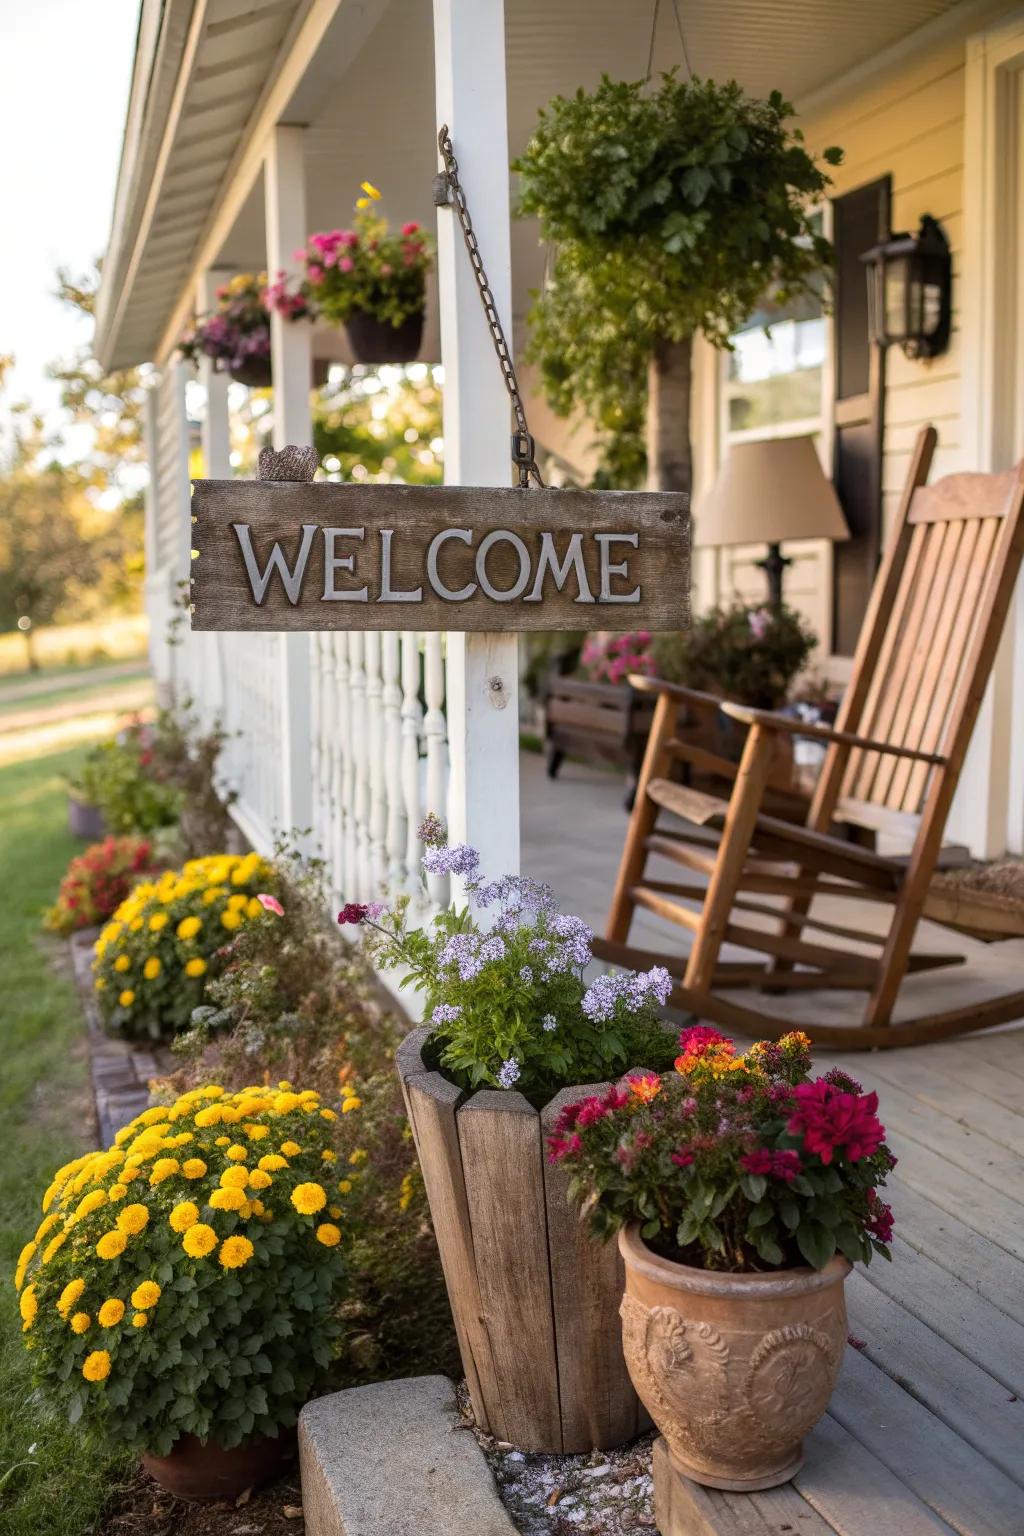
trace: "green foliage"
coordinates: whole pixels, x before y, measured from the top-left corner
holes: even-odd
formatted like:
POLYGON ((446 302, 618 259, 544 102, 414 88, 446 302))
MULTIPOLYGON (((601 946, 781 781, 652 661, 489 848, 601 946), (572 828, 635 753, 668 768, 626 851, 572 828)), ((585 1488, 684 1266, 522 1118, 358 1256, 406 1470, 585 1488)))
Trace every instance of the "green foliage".
POLYGON ((345 480, 392 481, 414 484, 437 484, 442 480, 442 435, 441 390, 436 371, 415 363, 401 370, 396 367, 347 369, 341 381, 322 390, 314 407, 314 446, 327 471, 345 480))
POLYGON ((273 924, 273 916, 263 910, 258 894, 273 894, 279 881, 272 865, 253 853, 243 856, 223 854, 187 861, 179 873, 171 870, 135 886, 96 940, 93 969, 98 1003, 107 1031, 130 1038, 166 1038, 186 1027, 203 998, 208 976, 224 967, 232 936, 252 924, 273 924))
POLYGON ((136 726, 117 738, 112 738, 99 743, 90 750, 71 788, 77 798, 99 810, 108 829, 116 834, 144 834, 172 826, 177 822, 182 806, 182 795, 173 785, 162 783, 146 770, 139 738, 141 727, 136 726))
MULTIPOLYGON (((539 364, 547 398, 563 415, 582 403, 605 438, 605 474, 625 484, 637 483, 643 470, 642 430, 648 358, 658 340, 680 341, 700 332, 719 347, 770 291, 780 303, 808 287, 831 259, 831 248, 814 227, 810 208, 831 182, 804 147, 801 134, 785 124, 793 109, 776 91, 766 100, 749 98, 735 82, 681 81, 669 74, 650 92, 642 82, 617 82, 605 77, 595 92, 555 98, 541 113, 536 131, 514 168, 521 174, 519 212, 540 217, 542 235, 554 248, 551 269, 531 315, 532 337, 529 355, 539 364)), ((827 149, 824 163, 838 164, 840 151, 827 149)))
POLYGON ((700 1268, 744 1272, 808 1264, 820 1270, 838 1251, 851 1261, 869 1262, 875 1252, 888 1259, 893 1216, 877 1194, 894 1164, 875 1113, 878 1100, 838 1069, 811 1082, 808 1038, 797 1031, 775 1042, 757 1042, 742 1056, 716 1031, 699 1025, 682 1032, 676 1075, 634 1077, 603 1095, 566 1108, 549 1143, 553 1160, 563 1163, 571 1175, 570 1196, 586 1205, 594 1233, 606 1240, 626 1222, 640 1222, 643 1239, 663 1255, 700 1268))
POLYGON ((337 1384, 436 1372, 458 1374, 458 1352, 443 1275, 392 1055, 406 1028, 396 1017, 380 1015, 374 978, 359 952, 339 943, 337 930, 324 919, 328 909, 321 866, 289 860, 282 849, 277 861, 284 874, 280 895, 285 914, 272 925, 257 924, 238 933, 225 971, 208 985, 207 1005, 195 1011, 192 1029, 172 1047, 183 1064, 160 1092, 167 1097, 212 1077, 227 1087, 239 1088, 266 1073, 309 1084, 327 1098, 343 1083, 347 1090, 335 1143, 343 1177, 348 1285, 339 1310, 337 1384))
POLYGON ((116 1136, 114 1147, 75 1159, 59 1169, 43 1198, 44 1219, 20 1256, 16 1277, 26 1342, 41 1390, 75 1422, 87 1417, 111 1444, 167 1455, 179 1435, 192 1433, 228 1448, 252 1436, 272 1435, 295 1422, 299 1408, 329 1380, 344 1262, 337 1207, 323 1182, 334 1181, 331 1127, 338 1117, 315 1094, 282 1086, 228 1095, 216 1084, 145 1112, 116 1136))
POLYGON ((83 751, 73 750, 0 767, 0 799, 4 807, 4 834, 0 842, 0 884, 6 895, 0 911, 0 985, 4 998, 4 1068, 0 1078, 0 1116, 5 1152, 0 1171, 0 1335, 0 1531, 9 1536, 79 1536, 92 1529, 111 1485, 128 1463, 122 1452, 112 1459, 82 1424, 73 1427, 32 1388, 31 1357, 24 1348, 17 1294, 9 1281, 26 1234, 39 1220, 39 1196, 56 1162, 76 1157, 90 1144, 92 1105, 80 1014, 71 980, 59 962, 63 946, 38 939, 39 911, 50 899, 76 845, 67 830, 65 773, 73 771, 83 751))
POLYGON ((485 884, 477 877, 477 854, 464 846, 448 847, 428 823, 429 835, 434 841, 423 862, 427 873, 450 872, 464 876, 472 905, 442 909, 425 928, 409 928, 404 898, 387 914, 357 907, 345 909, 346 920, 369 922, 370 946, 380 969, 402 968, 401 983, 425 994, 425 1018, 434 1027, 427 1049, 453 1080, 465 1089, 515 1087, 538 1106, 544 1104, 562 1087, 610 1078, 639 1063, 661 1066, 671 1058, 671 1041, 658 1019, 657 1004, 665 1002, 672 981, 659 967, 646 974, 599 978, 589 989, 582 974, 592 958, 592 933, 580 918, 558 912, 549 888, 528 879, 508 876, 485 884))
POLYGON ((784 605, 778 608, 759 604, 736 603, 717 607, 697 617, 688 632, 659 634, 653 638, 650 652, 660 677, 757 708, 773 709, 786 702, 793 682, 806 664, 816 644, 816 636, 802 616, 784 605))

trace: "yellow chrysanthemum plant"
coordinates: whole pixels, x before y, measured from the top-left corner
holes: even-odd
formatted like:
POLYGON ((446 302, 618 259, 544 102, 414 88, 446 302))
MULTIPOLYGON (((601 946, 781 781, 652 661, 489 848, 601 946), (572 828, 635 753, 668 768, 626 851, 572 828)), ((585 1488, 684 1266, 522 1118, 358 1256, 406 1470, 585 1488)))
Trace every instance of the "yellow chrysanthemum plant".
POLYGON ((114 1444, 166 1456, 180 1436, 189 1433, 227 1448, 292 1426, 303 1403, 328 1386, 340 1303, 344 1296, 344 1195, 334 1159, 335 1112, 313 1091, 297 1091, 284 1082, 227 1093, 217 1085, 193 1089, 169 1105, 148 1109, 118 1134, 112 1147, 83 1156, 59 1169, 42 1198, 42 1222, 21 1253, 15 1275, 25 1340, 33 1355, 38 1386, 74 1423, 83 1417, 114 1444))
POLYGON ((193 1010, 202 1003, 207 979, 222 967, 230 941, 246 924, 276 919, 266 913, 280 911, 275 894, 280 883, 272 864, 253 853, 246 855, 216 855, 188 861, 180 871, 168 871, 136 886, 102 930, 95 944, 94 984, 101 1013, 108 1031, 132 1038, 167 1038, 189 1025, 193 1010))

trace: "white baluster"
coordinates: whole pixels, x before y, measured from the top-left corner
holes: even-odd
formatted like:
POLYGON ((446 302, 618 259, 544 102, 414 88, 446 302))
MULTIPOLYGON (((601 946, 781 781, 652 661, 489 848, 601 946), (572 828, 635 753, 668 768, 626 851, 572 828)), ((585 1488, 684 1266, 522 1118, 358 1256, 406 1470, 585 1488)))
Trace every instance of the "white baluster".
POLYGON ((308 638, 309 645, 310 733, 310 760, 308 766, 311 781, 310 788, 311 826, 311 851, 315 854, 320 852, 323 809, 321 794, 321 767, 323 752, 322 730, 323 702, 321 686, 322 678, 322 660, 321 637, 319 633, 313 633, 308 638))
POLYGON ((346 637, 343 633, 333 632, 328 636, 330 675, 333 705, 330 747, 329 788, 331 808, 330 839, 328 853, 328 876, 332 897, 340 897, 343 887, 343 838, 344 814, 342 772, 344 742, 343 729, 343 712, 347 707, 347 647, 343 648, 346 637), (344 682, 342 678, 343 664, 345 672, 344 682))
POLYGON ((423 713, 419 695, 420 685, 420 646, 418 632, 401 632, 401 667, 402 689, 401 722, 401 778, 405 817, 406 844, 404 861, 405 890, 414 901, 421 892, 420 871, 421 850, 418 835, 418 829, 422 819, 420 799, 420 741, 423 713))
MULTIPOLYGON (((445 690, 445 667, 441 635, 436 632, 425 635, 425 687, 426 709, 424 720, 427 764, 425 809, 445 820, 447 815, 448 765, 448 745, 444 710, 445 690)), ((429 876, 428 887, 432 901, 439 907, 447 905, 449 898, 447 876, 429 876)))
POLYGON ((366 899, 372 895, 372 871, 370 859, 369 820, 370 791, 369 780, 369 747, 367 731, 367 708, 364 633, 354 631, 349 634, 350 663, 351 667, 352 731, 355 760, 354 814, 356 849, 352 899, 366 899))
POLYGON ((405 830, 402 797, 402 721, 401 717, 402 695, 400 676, 400 643, 398 631, 391 631, 382 635, 383 709, 383 746, 387 815, 386 843, 387 863, 387 885, 389 894, 397 894, 402 888, 404 872, 405 830))
POLYGON ((319 780, 321 813, 319 854, 326 862, 328 879, 331 875, 335 810, 334 787, 334 758, 336 750, 336 693, 332 636, 329 632, 318 636, 320 643, 320 688, 321 704, 319 728, 320 744, 319 780))
POLYGON ((378 896, 385 885, 387 876, 386 831, 387 827, 386 768, 384 757, 384 730, 381 632, 366 631, 365 648, 367 683, 367 725, 370 796, 369 821, 371 880, 372 896, 378 896))
POLYGON ((356 762, 354 746, 355 724, 352 693, 352 636, 345 631, 335 636, 338 653, 340 784, 342 840, 339 881, 339 896, 345 900, 354 899, 357 868, 355 797, 356 762))

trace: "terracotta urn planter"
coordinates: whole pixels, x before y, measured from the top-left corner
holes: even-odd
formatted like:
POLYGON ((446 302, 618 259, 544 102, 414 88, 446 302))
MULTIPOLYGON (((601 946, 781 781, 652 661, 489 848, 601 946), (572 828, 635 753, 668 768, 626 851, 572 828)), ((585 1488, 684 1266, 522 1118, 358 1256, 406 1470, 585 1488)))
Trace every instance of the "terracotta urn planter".
POLYGON ((613 1244, 596 1244, 567 1198, 567 1174, 547 1161, 545 1140, 565 1103, 603 1091, 607 1084, 565 1089, 539 1112, 517 1090, 467 1093, 425 1063, 422 1052, 430 1030, 413 1030, 398 1051, 397 1064, 423 1175, 472 1404, 480 1427, 529 1452, 566 1453, 618 1446, 646 1428, 649 1422, 630 1382, 623 1356, 618 1312, 623 1282, 622 1262, 613 1244))
POLYGON ((410 316, 397 327, 367 312, 357 310, 350 313, 345 322, 345 328, 350 346, 357 361, 364 364, 398 364, 415 361, 420 349, 424 324, 424 311, 419 312, 410 316))
POLYGON ((711 1487, 750 1492, 791 1480, 803 1463, 802 1441, 824 1414, 837 1378, 848 1332, 843 1283, 852 1265, 837 1254, 821 1272, 804 1267, 757 1274, 726 1274, 688 1267, 659 1257, 644 1244, 635 1223, 620 1232, 619 1246, 625 1265, 626 1284, 621 1310, 625 1359, 635 1387, 664 1438, 672 1465, 683 1475, 711 1487))
POLYGON ((297 1456, 296 1430, 288 1430, 272 1438, 258 1437, 226 1450, 213 1441, 203 1442, 191 1433, 181 1436, 166 1456, 144 1454, 141 1459, 144 1468, 162 1488, 180 1498, 193 1501, 235 1499, 248 1488, 258 1488, 280 1476, 297 1456))

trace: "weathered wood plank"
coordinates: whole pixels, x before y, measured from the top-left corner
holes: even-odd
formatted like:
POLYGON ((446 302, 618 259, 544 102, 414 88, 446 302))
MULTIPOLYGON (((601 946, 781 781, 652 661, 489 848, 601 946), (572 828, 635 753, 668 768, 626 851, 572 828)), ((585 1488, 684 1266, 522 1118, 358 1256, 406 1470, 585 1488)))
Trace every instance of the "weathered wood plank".
MULTIPOLYGON (((1024 1503, 1020 1488, 892 1379, 855 1349, 848 1349, 828 1414, 953 1528, 969 1536, 1019 1536, 1024 1522, 1024 1503)), ((865 1536, 873 1529, 865 1526, 865 1536)))
POLYGON ((482 1314, 497 1372, 503 1386, 501 1408, 503 1422, 499 1435, 522 1449, 550 1451, 561 1443, 557 1388, 557 1366, 547 1240, 540 1115, 519 1092, 485 1090, 476 1093, 459 1109, 456 1117, 474 1249, 487 1257, 476 1267, 482 1314))
POLYGON ((892 1264, 877 1259, 863 1272, 869 1283, 896 1302, 1002 1384, 1011 1393, 1024 1397, 1024 1328, 929 1257, 897 1238, 894 1243, 892 1264))
POLYGON ((192 626, 194 630, 544 630, 585 628, 675 630, 689 625, 689 498, 683 494, 541 489, 250 481, 196 480, 193 492, 192 626))
POLYGON ((1024 1403, 1009 1401, 1010 1395, 1002 1385, 855 1271, 846 1285, 851 1331, 863 1340, 867 1357, 903 1386, 981 1454, 995 1463, 1011 1480, 1024 1485, 1024 1403))
POLYGON ((950 1044, 969 1051, 971 1055, 991 1065, 1001 1072, 1012 1074, 1014 1079, 1024 1079, 1024 1028, 1014 1028, 994 1032, 977 1037, 969 1042, 950 1042, 950 1044))
POLYGON ((972 1088, 963 1079, 954 1080, 931 1064, 930 1053, 914 1051, 905 1059, 896 1061, 881 1055, 871 1062, 871 1073, 971 1130, 1024 1157, 1024 1115, 999 1103, 972 1088))
POLYGON ((897 1533, 901 1536, 946 1536, 954 1529, 936 1514, 902 1481, 828 1414, 807 1439, 805 1464, 794 1480, 795 1487, 811 1507, 844 1536, 865 1536, 869 1533, 897 1533))
POLYGON ((1024 1260, 1024 1204, 1010 1194, 979 1183, 971 1174, 953 1165, 940 1154, 903 1137, 890 1123, 889 1143, 899 1159, 896 1175, 897 1183, 910 1187, 948 1215, 956 1217, 996 1247, 1020 1260, 1024 1260))
POLYGON ((659 1437, 653 1446, 653 1469, 655 1500, 655 1518, 660 1536, 835 1536, 835 1528, 810 1507, 791 1484, 762 1493, 738 1494, 707 1488, 681 1476, 672 1466, 664 1439, 659 1437))
MULTIPOLYGON (((577 1207, 568 1201, 568 1176, 562 1167, 545 1159, 543 1168, 547 1217, 547 1238, 551 1259, 551 1279, 563 1449, 568 1453, 618 1446, 635 1435, 648 1422, 631 1383, 622 1352, 619 1306, 624 1286, 623 1266, 617 1243, 599 1244, 591 1237, 577 1207)), ((608 1084, 563 1089, 541 1112, 541 1129, 545 1142, 564 1106, 605 1090, 608 1084)))
POLYGON ((979 1057, 976 1053, 956 1042, 943 1042, 935 1045, 928 1053, 928 1065, 931 1069, 989 1099, 1018 1116, 1024 1116, 1024 1079, 1016 1076, 1001 1065, 997 1066, 979 1057))
POLYGON ((477 1420, 483 1429, 500 1432, 492 1419, 500 1402, 487 1331, 484 1327, 455 1114, 462 1097, 460 1090, 437 1073, 424 1070, 420 1052, 430 1030, 420 1029, 405 1039, 397 1054, 397 1065, 426 1189, 469 1392, 477 1420))
MULTIPOLYGON (((1024 1325, 1024 1272, 1020 1262, 976 1230, 927 1199, 901 1178, 899 1170, 890 1180, 887 1191, 894 1207, 897 1232, 904 1242, 942 1267, 1017 1322, 1024 1325)), ((1020 1212, 1022 1234, 1024 1240, 1024 1213, 1020 1212)))
POLYGON ((941 1113, 899 1087, 895 1081, 880 1076, 874 1068, 877 1058, 873 1058, 870 1070, 865 1067, 863 1058, 844 1060, 844 1064, 866 1088, 879 1092, 881 1120, 893 1131, 935 1151, 946 1160, 998 1191, 1024 1189, 1024 1158, 987 1137, 979 1130, 974 1130, 941 1113))

